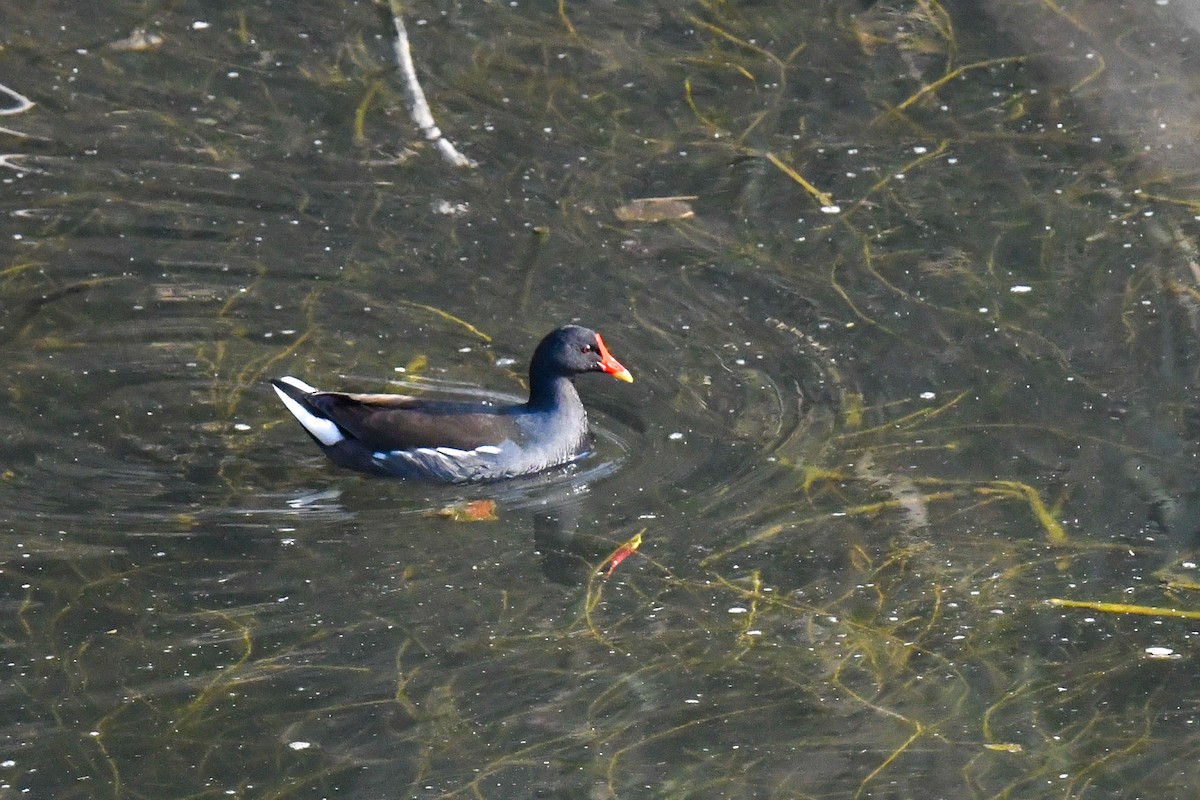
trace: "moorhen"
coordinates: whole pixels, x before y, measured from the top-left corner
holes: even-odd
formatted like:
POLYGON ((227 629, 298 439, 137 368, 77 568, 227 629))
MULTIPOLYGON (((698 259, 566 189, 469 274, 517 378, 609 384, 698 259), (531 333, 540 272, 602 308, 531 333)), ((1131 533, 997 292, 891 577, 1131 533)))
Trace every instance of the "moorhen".
POLYGON ((501 479, 537 472, 570 461, 588 448, 589 435, 586 413, 572 381, 578 374, 601 371, 627 383, 633 380, 630 372, 609 353, 599 333, 572 324, 551 332, 537 346, 529 367, 529 401, 509 406, 426 400, 392 394, 355 394, 320 391, 291 376, 271 381, 282 402, 332 461, 343 467, 373 474, 410 478, 428 478, 456 483, 501 479))

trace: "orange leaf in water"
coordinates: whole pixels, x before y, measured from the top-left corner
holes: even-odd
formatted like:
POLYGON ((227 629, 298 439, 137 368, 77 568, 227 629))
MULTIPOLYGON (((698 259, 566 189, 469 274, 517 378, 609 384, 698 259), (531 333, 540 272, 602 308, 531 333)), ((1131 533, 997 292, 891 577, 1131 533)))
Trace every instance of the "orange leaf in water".
POLYGON ((455 504, 438 509, 425 512, 424 516, 444 518, 459 522, 497 521, 495 500, 485 499, 455 504))
POLYGON ((600 569, 603 570, 605 564, 609 565, 605 577, 610 577, 620 563, 637 550, 641 546, 644 530, 639 532, 626 542, 620 546, 601 564, 600 569))

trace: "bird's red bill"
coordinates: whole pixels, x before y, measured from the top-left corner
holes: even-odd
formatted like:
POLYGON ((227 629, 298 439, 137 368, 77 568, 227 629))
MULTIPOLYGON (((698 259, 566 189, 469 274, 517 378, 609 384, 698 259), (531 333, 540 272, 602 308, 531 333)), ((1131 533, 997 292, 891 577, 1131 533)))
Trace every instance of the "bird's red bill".
POLYGON ((608 350, 599 334, 597 334, 596 339, 597 349, 601 358, 599 368, 604 372, 611 375, 615 378, 623 381, 633 383, 633 378, 630 372, 616 359, 611 354, 608 350))

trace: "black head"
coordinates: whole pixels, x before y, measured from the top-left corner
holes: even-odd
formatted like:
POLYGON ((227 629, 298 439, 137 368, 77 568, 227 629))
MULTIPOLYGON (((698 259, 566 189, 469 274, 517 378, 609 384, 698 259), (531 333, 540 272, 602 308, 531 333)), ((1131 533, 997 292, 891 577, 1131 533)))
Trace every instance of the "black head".
POLYGON ((530 365, 530 377, 531 385, 539 382, 541 377, 569 377, 588 372, 603 372, 623 381, 632 382, 632 377, 628 370, 610 354, 599 334, 589 329, 578 326, 568 325, 551 332, 537 346, 530 365))

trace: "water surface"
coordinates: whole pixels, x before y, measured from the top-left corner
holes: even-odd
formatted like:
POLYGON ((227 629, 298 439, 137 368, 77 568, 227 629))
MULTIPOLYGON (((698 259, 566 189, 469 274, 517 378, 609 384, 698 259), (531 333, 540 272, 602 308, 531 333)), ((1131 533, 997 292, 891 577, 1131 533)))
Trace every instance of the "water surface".
POLYGON ((1192 20, 1183 4, 582 4, 429 5, 408 10, 414 50, 439 125, 479 167, 452 169, 413 132, 392 60, 388 25, 373 5, 48 4, 0 11, 5 99, 0 293, 2 626, 0 786, 15 796, 72 797, 1184 797, 1200 782, 1194 700, 1197 578, 1197 267, 1192 20), (594 453, 573 467, 503 486, 450 487, 366 479, 330 466, 276 401, 265 380, 287 372, 327 388, 519 397, 527 356, 543 333, 570 320, 597 328, 637 381, 579 380, 598 437, 594 453), (621 221, 616 211, 632 199, 689 196, 694 215, 660 222, 621 221), (644 544, 608 578, 596 572, 606 555, 641 530, 644 544), (494 499, 497 520, 462 523, 444 509, 494 499), (1049 600, 1125 604, 1073 608, 1049 600))

